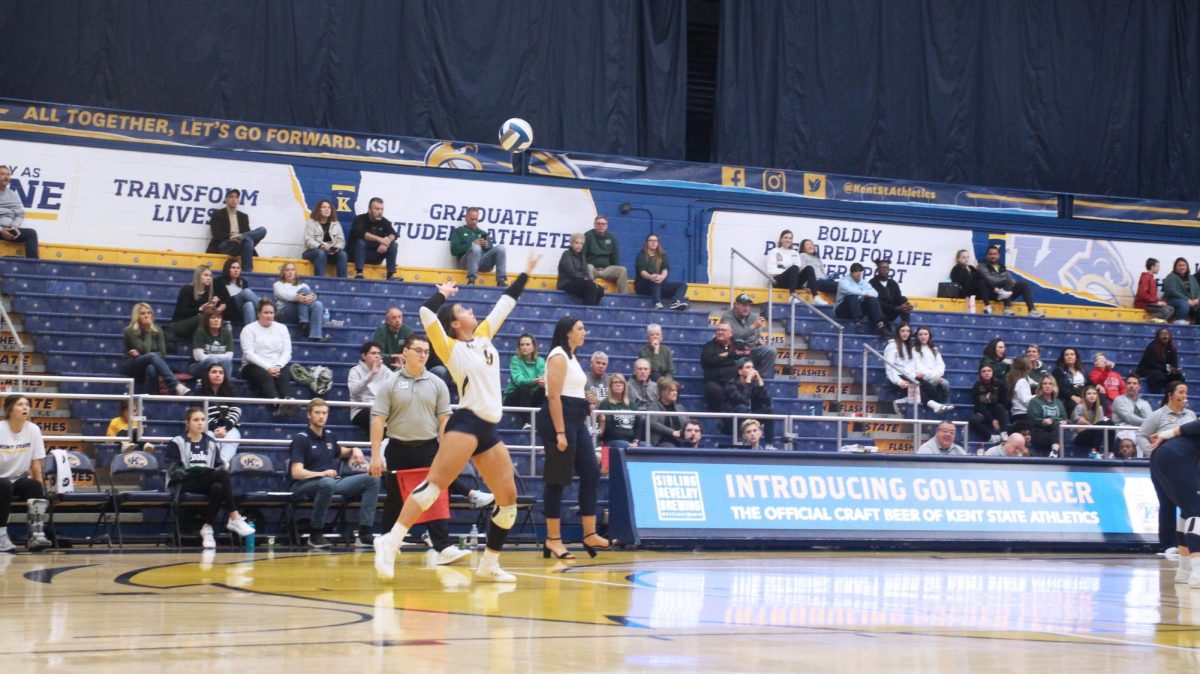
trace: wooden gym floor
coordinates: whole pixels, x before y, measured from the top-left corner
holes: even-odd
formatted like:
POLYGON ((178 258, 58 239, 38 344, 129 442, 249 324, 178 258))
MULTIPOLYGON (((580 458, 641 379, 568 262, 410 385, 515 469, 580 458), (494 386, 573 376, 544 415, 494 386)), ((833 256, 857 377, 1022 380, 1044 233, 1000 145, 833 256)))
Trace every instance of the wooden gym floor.
POLYGON ((450 672, 455 674, 525 672, 1021 672, 1196 672, 1200 667, 1200 591, 1173 584, 1173 564, 1153 555, 1026 555, 982 554, 615 552, 565 565, 525 549, 504 553, 502 566, 520 576, 515 586, 473 583, 468 567, 434 567, 428 555, 407 550, 399 557, 396 580, 384 583, 374 576, 371 552, 169 552, 143 551, 0 555, 0 657, 4 672, 86 671, 90 674, 143 672, 450 672))

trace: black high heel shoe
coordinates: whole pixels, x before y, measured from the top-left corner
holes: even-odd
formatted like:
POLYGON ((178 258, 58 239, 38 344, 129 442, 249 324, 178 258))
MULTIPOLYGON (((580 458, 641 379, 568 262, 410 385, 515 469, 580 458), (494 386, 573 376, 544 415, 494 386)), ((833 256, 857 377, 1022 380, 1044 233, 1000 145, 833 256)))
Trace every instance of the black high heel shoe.
MULTIPOLYGON (((610 539, 608 544, 605 546, 593 546, 589 545, 585 542, 581 543, 591 558, 595 558, 598 554, 597 551, 608 551, 613 549, 618 543, 617 539, 610 539)), ((590 536, 598 536, 595 531, 582 536, 583 542, 590 536)))
MULTIPOLYGON (((543 558, 548 559, 552 556, 557 559, 568 560, 572 560, 577 558, 570 552, 565 550, 563 553, 557 553, 549 548, 547 542, 543 542, 543 558)), ((561 538, 547 538, 547 541, 561 541, 561 538)), ((593 557, 595 556, 593 552, 593 557)))

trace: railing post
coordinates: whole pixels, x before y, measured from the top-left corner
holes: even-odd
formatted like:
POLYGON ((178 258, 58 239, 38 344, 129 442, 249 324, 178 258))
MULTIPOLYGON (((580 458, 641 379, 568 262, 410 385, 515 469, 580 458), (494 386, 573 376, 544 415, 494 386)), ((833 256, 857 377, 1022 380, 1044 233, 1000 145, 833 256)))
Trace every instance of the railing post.
POLYGON ((736 250, 732 248, 730 252, 729 273, 729 308, 732 309, 734 304, 734 294, 735 280, 734 276, 735 266, 735 260, 736 250))
POLYGON ((790 369, 789 375, 795 375, 795 344, 796 340, 795 321, 795 308, 796 304, 793 297, 789 302, 790 311, 789 316, 790 339, 789 346, 789 357, 788 361, 790 369))
POLYGON ((537 417, 536 413, 530 413, 530 460, 529 477, 536 477, 537 473, 536 468, 537 442, 537 417))

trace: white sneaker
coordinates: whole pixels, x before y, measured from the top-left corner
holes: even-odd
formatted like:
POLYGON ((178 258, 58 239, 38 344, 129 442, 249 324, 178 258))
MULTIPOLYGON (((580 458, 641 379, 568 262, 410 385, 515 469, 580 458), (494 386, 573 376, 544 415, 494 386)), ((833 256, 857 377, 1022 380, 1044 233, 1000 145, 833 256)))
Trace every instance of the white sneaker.
POLYGON ((1190 323, 1186 320, 1181 320, 1175 320, 1174 323, 1176 325, 1187 325, 1190 323))
POLYGON ((1015 311, 1011 308, 1007 308, 1003 310, 1003 315, 1008 316, 1015 316, 1017 315, 1015 311))
POLYGON ((181 383, 177 383, 174 388, 175 394, 179 396, 186 396, 191 394, 191 390, 185 385, 181 383))
POLYGON ((656 302, 654 306, 655 310, 660 310, 664 308, 664 305, 660 302, 656 302))
POLYGON ((1177 584, 1185 584, 1189 582, 1192 571, 1192 566, 1190 556, 1179 556, 1174 582, 1177 584))
POLYGON ((462 549, 453 546, 449 546, 436 554, 436 565, 450 565, 463 559, 470 556, 470 551, 462 549))
POLYGON ((1188 587, 1192 589, 1200 589, 1200 565, 1194 565, 1192 567, 1191 574, 1187 583, 1188 587))
POLYGON ((476 490, 470 490, 468 497, 471 507, 475 509, 481 509, 494 503, 495 499, 493 494, 476 490))
POLYGON ((475 578, 484 581, 500 583, 516 583, 516 578, 514 575, 505 571, 496 562, 486 566, 482 559, 479 565, 474 572, 475 578))
POLYGON ((831 304, 818 294, 813 294, 811 304, 815 306, 822 307, 826 307, 831 304))
POLYGON ((15 552, 17 548, 16 547, 11 540, 6 530, 1 532, 0 533, 0 552, 15 552))
POLYGON ((400 546, 393 541, 393 536, 389 533, 375 537, 373 544, 375 552, 374 563, 376 571, 380 578, 390 581, 394 576, 394 567, 397 555, 400 546))
POLYGON ((227 523, 227 529, 232 532, 243 538, 249 537, 254 535, 256 530, 244 517, 239 516, 237 519, 230 518, 227 523))
POLYGON ((994 308, 990 305, 986 305, 983 310, 983 313, 987 314, 991 314, 994 312, 994 308))
POLYGON ((53 545, 49 539, 39 532, 38 534, 32 535, 27 541, 27 549, 31 552, 36 553, 51 547, 53 545))
POLYGON ((1013 292, 998 287, 995 291, 998 299, 1002 300, 1006 300, 1012 297, 1013 292))
POLYGON ((675 310, 679 311, 686 310, 689 308, 688 302, 681 300, 675 300, 669 308, 671 310, 675 310))
POLYGON ((202 549, 216 549, 216 544, 213 532, 212 525, 206 524, 201 528, 200 532, 202 540, 202 549))
POLYGON ((428 548, 433 549, 433 544, 431 538, 427 530, 421 534, 421 540, 428 548))
POLYGON ((1164 556, 1169 558, 1172 557, 1177 557, 1179 553, 1178 551, 1178 547, 1171 547, 1166 549, 1163 553, 1164 556))
POLYGON ((1044 311, 1034 309, 1036 310, 1029 311, 1027 316, 1037 318, 1043 317, 1046 315, 1044 311))

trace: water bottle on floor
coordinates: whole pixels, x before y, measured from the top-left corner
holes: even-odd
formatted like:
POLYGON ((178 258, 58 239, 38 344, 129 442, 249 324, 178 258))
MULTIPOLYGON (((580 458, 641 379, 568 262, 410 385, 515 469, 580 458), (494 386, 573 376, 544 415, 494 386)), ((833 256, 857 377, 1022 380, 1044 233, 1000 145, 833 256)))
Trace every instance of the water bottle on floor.
POLYGON ((330 310, 326 308, 323 313, 323 320, 324 324, 328 325, 330 321, 331 317, 330 310))
MULTIPOLYGON (((256 536, 255 532, 253 532, 244 538, 246 552, 252 554, 255 552, 255 542, 256 536)), ((251 522, 247 522, 253 529, 255 525, 251 522)))
POLYGON ((468 549, 473 550, 478 549, 479 541, 479 530, 477 524, 472 524, 472 526, 468 538, 468 549))

